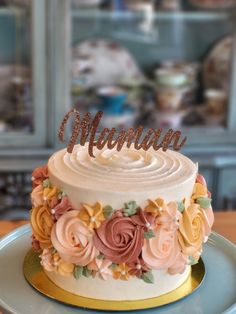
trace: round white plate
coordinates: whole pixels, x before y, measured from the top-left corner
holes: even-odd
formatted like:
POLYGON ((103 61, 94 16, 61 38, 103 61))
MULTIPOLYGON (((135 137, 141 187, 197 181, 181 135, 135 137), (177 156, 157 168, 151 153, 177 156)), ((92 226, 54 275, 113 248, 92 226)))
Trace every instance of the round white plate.
MULTIPOLYGON (((204 283, 198 290, 188 297, 172 304, 156 309, 137 311, 138 314, 152 314, 156 313, 167 314, 223 314, 236 314, 236 248, 233 244, 217 234, 213 233, 204 248, 203 258, 206 269, 206 277, 204 283)), ((11 233, 0 241, 0 310, 4 313, 31 314, 70 314, 74 313, 81 314, 87 314, 104 313, 100 311, 87 310, 70 307, 47 298, 36 291, 25 281, 22 271, 22 266, 25 255, 29 249, 31 244, 30 236, 31 232, 30 226, 24 226, 11 233)), ((129 312, 122 312, 123 314, 129 312)))

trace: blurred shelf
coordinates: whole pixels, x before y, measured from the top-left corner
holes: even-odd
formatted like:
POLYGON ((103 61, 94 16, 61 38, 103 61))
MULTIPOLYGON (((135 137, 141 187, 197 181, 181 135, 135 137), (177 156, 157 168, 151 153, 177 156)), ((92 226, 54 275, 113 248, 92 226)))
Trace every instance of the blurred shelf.
POLYGON ((9 17, 25 16, 25 15, 29 13, 28 12, 29 10, 24 8, 10 7, 0 7, 0 17, 11 16, 9 17))
MULTIPOLYGON (((153 19, 159 21, 164 21, 179 20, 199 22, 206 21, 214 21, 225 20, 229 19, 232 13, 230 12, 220 12, 198 11, 182 11, 178 12, 153 12, 153 19)), ((95 9, 89 9, 91 10, 83 9, 74 9, 72 12, 72 17, 76 19, 95 19, 93 18, 100 19, 131 19, 129 20, 143 18, 147 15, 149 19, 152 14, 151 12, 147 12, 121 11, 111 11, 95 9)))

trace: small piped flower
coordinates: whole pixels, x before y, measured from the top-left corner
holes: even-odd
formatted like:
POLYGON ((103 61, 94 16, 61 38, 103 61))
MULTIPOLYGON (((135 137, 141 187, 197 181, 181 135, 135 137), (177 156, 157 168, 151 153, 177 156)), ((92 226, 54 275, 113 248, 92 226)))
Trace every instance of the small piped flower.
POLYGON ((207 186, 206 180, 205 179, 202 175, 198 174, 196 179, 196 183, 199 183, 203 185, 203 186, 207 186))
POLYGON ((108 279, 108 277, 112 276, 112 271, 109 267, 111 266, 112 262, 106 259, 100 259, 96 258, 87 266, 89 270, 92 270, 93 277, 95 277, 97 274, 101 279, 106 280, 108 279))
POLYGON ((31 242, 33 250, 37 253, 40 253, 42 250, 40 246, 40 242, 36 239, 34 235, 32 235, 31 238, 31 242))
POLYGON ((73 208, 70 202, 68 197, 66 196, 64 196, 61 200, 55 207, 51 209, 51 212, 54 216, 57 221, 62 215, 71 210, 73 210, 73 208))
POLYGON ((144 273, 150 270, 150 269, 145 263, 142 258, 138 258, 136 262, 130 263, 127 264, 127 265, 130 269, 129 268, 129 273, 131 276, 135 276, 139 278, 141 278, 143 274, 144 273))
POLYGON ((79 218, 86 223, 89 228, 92 229, 99 228, 103 220, 104 222, 105 218, 103 214, 103 210, 102 205, 98 202, 93 205, 94 206, 87 204, 83 204, 83 208, 80 210, 79 214, 79 218))
POLYGON ((45 202, 49 202, 55 199, 56 198, 57 198, 58 191, 57 187, 53 186, 55 187, 48 187, 44 188, 43 193, 43 198, 45 202))
POLYGON ((37 187, 38 185, 42 184, 43 181, 48 178, 48 170, 47 165, 44 165, 44 166, 36 168, 33 172, 32 175, 32 184, 33 188, 37 187))
POLYGON ((126 280, 124 281, 128 280, 130 275, 129 276, 129 271, 130 269, 127 264, 123 263, 118 265, 117 266, 113 271, 113 278, 117 280, 117 279, 126 280))
POLYGON ((195 183, 192 196, 192 199, 195 200, 202 197, 207 197, 208 195, 208 191, 206 186, 201 184, 202 183, 195 183))
POLYGON ((171 230, 177 230, 179 225, 179 223, 178 222, 181 216, 181 214, 178 209, 178 206, 176 202, 171 202, 167 204, 161 212, 159 216, 156 220, 157 227, 158 226, 163 226, 171 230))
POLYGON ((73 273, 74 269, 74 264, 66 262, 65 262, 62 260, 57 252, 54 252, 54 249, 44 249, 42 254, 40 256, 41 260, 41 264, 45 270, 49 271, 50 272, 58 272, 60 275, 65 276, 69 276, 73 273))
POLYGON ((144 210, 149 213, 150 213, 155 217, 157 217, 162 209, 164 205, 164 200, 160 198, 155 199, 157 200, 153 200, 149 199, 148 201, 148 205, 147 205, 144 210))

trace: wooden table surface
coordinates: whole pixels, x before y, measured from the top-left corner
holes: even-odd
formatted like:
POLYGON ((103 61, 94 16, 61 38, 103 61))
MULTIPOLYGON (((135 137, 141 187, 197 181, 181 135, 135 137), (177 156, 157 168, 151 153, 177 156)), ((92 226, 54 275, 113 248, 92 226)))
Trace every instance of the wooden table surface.
MULTIPOLYGON (((222 235, 236 244, 236 211, 234 212, 219 212, 215 213, 215 222, 213 228, 213 230, 217 232, 222 235)), ((18 227, 24 224, 28 223, 28 221, 0 221, 0 237, 4 235, 18 227)))

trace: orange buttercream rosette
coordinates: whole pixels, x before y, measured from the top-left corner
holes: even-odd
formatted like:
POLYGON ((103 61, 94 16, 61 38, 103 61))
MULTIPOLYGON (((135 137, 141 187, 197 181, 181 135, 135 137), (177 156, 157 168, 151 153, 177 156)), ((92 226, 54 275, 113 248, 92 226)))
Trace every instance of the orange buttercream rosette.
POLYGON ((205 214, 198 204, 192 204, 187 208, 185 208, 182 215, 179 220, 179 225, 178 236, 180 244, 182 248, 183 253, 194 258, 194 259, 198 260, 201 254, 202 250, 202 246, 205 237, 208 233, 210 228, 205 214))
POLYGON ((33 231, 33 232, 35 239, 39 241, 41 249, 49 248, 52 247, 51 238, 51 231, 54 223, 51 216, 50 209, 45 205, 41 205, 43 206, 35 207, 33 208, 31 214, 31 224, 33 231))

